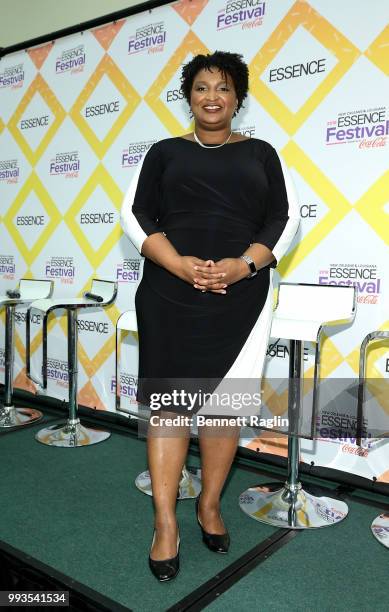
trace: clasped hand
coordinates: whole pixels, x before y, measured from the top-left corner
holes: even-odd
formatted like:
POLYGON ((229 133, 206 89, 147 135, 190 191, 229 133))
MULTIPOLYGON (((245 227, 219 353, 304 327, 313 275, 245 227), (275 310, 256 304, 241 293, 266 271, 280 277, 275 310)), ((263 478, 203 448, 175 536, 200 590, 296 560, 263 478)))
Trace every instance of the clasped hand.
POLYGON ((193 284, 194 288, 201 290, 202 292, 209 291, 215 293, 225 294, 227 286, 247 277, 249 271, 246 262, 239 258, 224 258, 216 262, 212 260, 205 260, 192 256, 181 256, 182 270, 183 274, 182 278, 193 284))

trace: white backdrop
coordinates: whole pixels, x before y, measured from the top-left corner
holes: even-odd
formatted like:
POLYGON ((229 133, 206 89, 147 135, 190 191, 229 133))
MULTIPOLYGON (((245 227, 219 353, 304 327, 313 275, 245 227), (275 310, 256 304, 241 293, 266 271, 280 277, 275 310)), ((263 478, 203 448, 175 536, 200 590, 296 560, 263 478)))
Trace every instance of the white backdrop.
MULTIPOLYGON (((103 410, 114 410, 114 327, 119 313, 134 306, 134 294, 142 273, 142 260, 120 230, 119 214, 122 198, 137 164, 154 141, 192 131, 187 106, 180 91, 181 66, 196 54, 222 50, 241 52, 250 69, 250 94, 232 127, 243 134, 270 141, 288 165, 300 197, 302 224, 298 235, 275 275, 289 282, 332 283, 358 283, 358 310, 355 324, 325 339, 322 349, 321 376, 349 379, 357 376, 360 343, 367 332, 389 328, 387 276, 389 267, 388 178, 388 27, 389 4, 384 0, 373 0, 367 9, 363 0, 312 0, 308 2, 288 0, 184 1, 167 5, 94 30, 86 31, 35 48, 4 56, 0 64, 0 293, 15 287, 20 277, 55 279, 55 296, 81 295, 94 276, 119 281, 118 302, 100 314, 82 314, 79 329, 79 403, 103 410)), ((388 445, 382 441, 360 451, 353 440, 304 441, 301 459, 389 482, 388 445)), ((49 396, 67 398, 66 325, 64 317, 56 317, 49 325, 49 396)), ((122 376, 122 401, 134 404, 137 367, 137 339, 134 333, 127 339, 122 376)), ((15 386, 35 390, 25 375, 24 311, 17 318, 15 386)), ((389 378, 389 350, 383 341, 369 352, 368 377, 380 379, 389 378)), ((287 348, 282 340, 268 358, 265 383, 287 374, 287 348)), ((241 445, 286 455, 286 440, 272 441, 262 436, 256 439, 241 439, 241 445)), ((41 350, 38 319, 34 325, 33 368, 39 373, 41 350)), ((268 400, 266 408, 275 415, 284 413, 287 399, 285 393, 268 400)), ((312 375, 313 347, 307 347, 306 376, 312 375)), ((389 416, 388 395, 377 402, 377 410, 389 416)), ((0 347, 4 342, 4 315, 0 327, 0 347)), ((0 350, 0 373, 4 372, 3 354, 0 350)))

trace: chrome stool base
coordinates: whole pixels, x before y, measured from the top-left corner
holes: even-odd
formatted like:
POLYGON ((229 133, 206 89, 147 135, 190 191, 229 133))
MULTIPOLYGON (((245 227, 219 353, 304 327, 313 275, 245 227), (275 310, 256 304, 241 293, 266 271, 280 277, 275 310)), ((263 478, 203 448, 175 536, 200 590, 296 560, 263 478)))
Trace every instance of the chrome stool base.
POLYGON ((44 416, 41 412, 35 409, 31 409, 26 407, 20 407, 16 408, 13 406, 6 407, 0 407, 0 429, 5 428, 10 428, 19 427, 33 423, 38 421, 44 416))
MULTIPOLYGON (((201 490, 201 468, 189 467, 184 466, 181 479, 179 485, 177 500, 197 498, 201 490)), ((150 475, 149 471, 147 470, 139 474, 135 481, 137 488, 145 494, 152 496, 152 491, 150 475)))
POLYGON ((87 427, 81 424, 79 420, 73 422, 69 420, 66 423, 61 422, 42 429, 35 435, 35 439, 40 442, 47 445, 61 447, 74 447, 87 446, 98 443, 105 440, 110 437, 111 433, 102 429, 91 427, 87 427))
POLYGON ((371 529, 373 534, 376 539, 387 548, 389 549, 389 513, 383 513, 374 519, 373 524, 372 522, 371 529))
POLYGON ((252 487, 243 492, 239 498, 239 504, 241 509, 252 518, 259 521, 276 527, 300 530, 324 527, 335 524, 343 520, 348 515, 348 506, 343 501, 319 495, 314 494, 302 489, 301 484, 291 486, 286 483, 280 490, 280 482, 252 487))

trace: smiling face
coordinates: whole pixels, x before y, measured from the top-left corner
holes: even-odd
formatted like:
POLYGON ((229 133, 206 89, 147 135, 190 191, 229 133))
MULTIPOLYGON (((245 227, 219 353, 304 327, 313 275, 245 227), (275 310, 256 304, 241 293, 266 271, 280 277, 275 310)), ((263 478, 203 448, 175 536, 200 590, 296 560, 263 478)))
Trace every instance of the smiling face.
POLYGON ((196 123, 210 127, 211 125, 218 128, 229 126, 237 104, 237 98, 233 80, 227 72, 226 75, 227 82, 218 68, 214 67, 211 70, 203 69, 197 73, 193 81, 191 93, 191 107, 196 123))

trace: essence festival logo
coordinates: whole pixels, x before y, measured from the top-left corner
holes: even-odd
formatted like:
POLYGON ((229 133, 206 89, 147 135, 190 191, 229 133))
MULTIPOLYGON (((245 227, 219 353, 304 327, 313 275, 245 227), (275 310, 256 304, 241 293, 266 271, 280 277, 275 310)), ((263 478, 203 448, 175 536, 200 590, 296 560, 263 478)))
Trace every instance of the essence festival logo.
POLYGON ((85 60, 85 49, 84 45, 79 45, 68 50, 64 50, 59 58, 56 59, 55 66, 55 70, 56 74, 61 74, 66 72, 75 73, 81 72, 84 70, 85 60))
POLYGON ((20 169, 18 164, 18 160, 15 159, 11 160, 0 160, 0 182, 4 182, 8 184, 17 183, 19 179, 20 169))
POLYGON ((135 166, 140 162, 142 158, 155 141, 144 141, 136 143, 131 143, 127 148, 122 151, 121 162, 121 168, 131 168, 135 166))
POLYGON ((79 151, 73 151, 71 152, 67 152, 57 153, 55 157, 50 160, 50 176, 62 176, 66 179, 78 178, 80 167, 79 151))
POLYGON ((128 54, 132 54, 139 53, 146 50, 148 54, 153 53, 158 53, 163 51, 166 40, 166 32, 164 22, 163 21, 146 25, 136 29, 135 34, 128 39, 128 54))
POLYGON ((5 68, 4 72, 0 73, 0 88, 10 87, 11 89, 15 89, 23 86, 25 74, 24 75, 23 63, 10 67, 5 68))
POLYGON ((4 255, 0 254, 0 278, 7 280, 14 280, 15 276, 15 271, 16 269, 14 257, 13 255, 4 255))
POLYGON ((74 261, 73 257, 65 257, 55 256, 50 258, 50 260, 46 262, 45 267, 45 278, 50 279, 60 279, 62 284, 73 284, 75 276, 75 270, 74 261))
POLYGON ((5 351, 2 349, 0 349, 0 371, 2 371, 3 372, 5 368, 5 351))
POLYGON ((357 417, 353 415, 347 415, 343 413, 324 411, 316 419, 316 428, 318 436, 321 441, 341 444, 341 449, 343 453, 350 454, 366 458, 372 445, 373 441, 366 442, 367 438, 371 438, 371 433, 368 432, 368 423, 366 419, 362 419, 361 430, 361 437, 365 439, 364 447, 357 445, 357 417))
MULTIPOLYGON (((137 404, 136 397, 138 380, 136 376, 132 374, 124 372, 120 372, 120 387, 119 392, 121 397, 125 397, 131 399, 131 403, 137 404)), ((111 379, 111 393, 115 395, 115 378, 114 375, 111 379)))
POLYGON ((138 259, 125 259, 117 265, 116 278, 117 281, 123 283, 131 283, 138 282, 140 275, 140 271, 141 261, 138 259))
POLYGON ((47 379, 55 382, 57 386, 68 388, 68 363, 64 361, 56 359, 47 358, 47 379))
POLYGON ((108 335, 109 331, 109 327, 107 322, 102 322, 89 320, 85 320, 79 319, 77 322, 77 326, 78 332, 88 332, 102 334, 108 335))
POLYGON ((316 59, 303 63, 293 64, 295 65, 282 66, 274 68, 269 71, 269 82, 273 82, 297 78, 304 76, 310 76, 319 73, 326 72, 326 61, 325 57, 320 59, 316 59))
POLYGON ((357 290, 357 302, 367 304, 377 304, 381 290, 381 279, 377 274, 377 266, 373 264, 354 264, 331 264, 330 268, 326 270, 320 270, 319 275, 319 284, 339 286, 355 286, 357 290))
POLYGON ((241 26, 242 29, 254 28, 262 25, 265 12, 265 7, 266 3, 259 0, 230 0, 225 5, 225 7, 218 11, 216 22, 216 29, 221 30, 235 26, 241 26))
POLYGON ((378 108, 340 113, 337 119, 327 122, 326 135, 326 145, 331 145, 355 143, 360 148, 374 148, 386 146, 389 133, 389 121, 387 118, 387 110, 383 106, 378 108))

